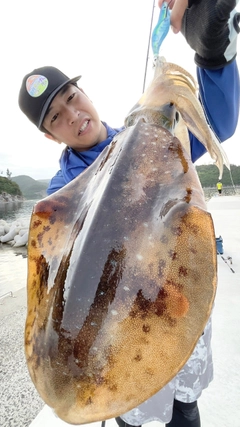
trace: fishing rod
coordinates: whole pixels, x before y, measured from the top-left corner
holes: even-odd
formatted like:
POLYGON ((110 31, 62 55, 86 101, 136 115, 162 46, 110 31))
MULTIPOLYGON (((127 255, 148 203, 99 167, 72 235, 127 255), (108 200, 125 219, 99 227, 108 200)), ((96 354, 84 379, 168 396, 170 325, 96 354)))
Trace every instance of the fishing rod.
POLYGON ((155 4, 155 0, 153 0, 152 11, 150 26, 149 35, 147 51, 145 65, 144 79, 143 84, 143 92, 144 94, 146 81, 147 70, 149 55, 150 46, 152 30, 153 20, 155 4))
POLYGON ((221 255, 219 251, 217 251, 217 254, 221 256, 222 260, 226 263, 232 272, 232 273, 236 273, 235 272, 232 267, 228 264, 229 261, 231 265, 232 263, 232 257, 229 257, 225 258, 221 255))

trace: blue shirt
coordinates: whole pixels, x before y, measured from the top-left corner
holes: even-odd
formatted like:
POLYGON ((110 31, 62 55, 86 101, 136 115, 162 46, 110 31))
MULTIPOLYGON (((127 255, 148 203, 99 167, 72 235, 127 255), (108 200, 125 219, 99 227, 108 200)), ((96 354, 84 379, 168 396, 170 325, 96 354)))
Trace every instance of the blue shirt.
MULTIPOLYGON (((239 82, 239 75, 236 60, 219 70, 206 70, 201 68, 197 68, 197 76, 199 87, 200 100, 206 115, 208 122, 219 139, 222 142, 231 137, 234 133, 237 125, 239 114, 240 87, 239 82)), ((107 139, 86 151, 82 152, 78 152, 67 146, 63 151, 60 160, 60 169, 50 182, 47 193, 49 195, 55 192, 67 184, 85 170, 88 166, 92 164, 106 146, 110 144, 115 135, 124 129, 124 127, 112 129, 104 121, 103 123, 107 130, 107 139)), ((203 155, 206 151, 205 147, 198 141, 196 137, 189 132, 192 162, 194 162, 203 155)))
POLYGON ((115 135, 124 129, 124 127, 118 128, 112 128, 108 126, 105 122, 102 122, 107 130, 107 139, 94 146, 86 151, 78 152, 70 147, 66 147, 63 151, 59 162, 61 168, 51 180, 49 186, 47 190, 47 194, 49 195, 55 192, 67 184, 71 181, 81 173, 89 166, 93 163, 106 146, 110 144, 115 135))

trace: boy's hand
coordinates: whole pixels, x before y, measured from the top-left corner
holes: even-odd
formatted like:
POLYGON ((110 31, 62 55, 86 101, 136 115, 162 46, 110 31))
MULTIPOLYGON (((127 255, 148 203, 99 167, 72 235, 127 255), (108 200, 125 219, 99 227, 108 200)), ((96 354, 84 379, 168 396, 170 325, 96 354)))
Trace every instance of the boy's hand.
MULTIPOLYGON (((169 8, 172 10, 171 15, 171 26, 172 30, 174 33, 178 33, 181 29, 182 21, 183 16, 185 11, 188 6, 188 0, 172 0, 170 3, 170 0, 167 0, 168 4, 169 2, 169 8)), ((166 1, 166 0, 158 0, 158 6, 161 8, 164 1, 166 1)))
MULTIPOLYGON (((190 46, 195 52, 195 62, 200 67, 208 69, 216 69, 221 68, 228 64, 235 58, 237 51, 237 36, 239 32, 240 13, 237 13, 234 9, 239 0, 189 0, 187 9, 185 8, 186 4, 186 0, 172 0, 169 6, 174 14, 171 20, 174 32, 178 32, 179 28, 179 23, 182 22, 181 31, 190 46), (181 21, 181 13, 186 9, 181 21), (175 16, 174 8, 177 11, 175 16)), ((159 0, 157 5, 161 6, 164 0, 159 0)))

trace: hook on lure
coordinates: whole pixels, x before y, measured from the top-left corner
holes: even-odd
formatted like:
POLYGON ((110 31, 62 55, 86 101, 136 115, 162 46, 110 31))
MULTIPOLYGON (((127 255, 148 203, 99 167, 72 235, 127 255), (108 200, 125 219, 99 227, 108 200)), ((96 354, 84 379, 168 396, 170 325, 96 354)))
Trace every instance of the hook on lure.
POLYGON ((161 46, 163 41, 168 33, 170 26, 170 11, 169 6, 172 0, 168 3, 164 2, 160 10, 158 21, 152 33, 152 49, 154 57, 154 64, 156 60, 156 57, 158 57, 160 49, 161 46))

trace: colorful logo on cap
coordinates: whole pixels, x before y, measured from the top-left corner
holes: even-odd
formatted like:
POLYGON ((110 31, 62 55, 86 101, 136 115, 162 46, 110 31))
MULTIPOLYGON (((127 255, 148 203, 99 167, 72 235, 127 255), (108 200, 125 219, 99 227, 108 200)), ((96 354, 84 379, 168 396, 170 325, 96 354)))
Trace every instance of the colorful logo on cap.
POLYGON ((39 75, 32 75, 27 79, 26 84, 26 88, 29 95, 35 98, 40 96, 44 93, 48 86, 48 80, 45 76, 39 75))

